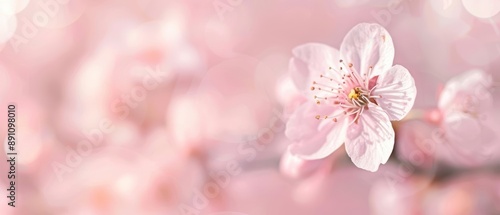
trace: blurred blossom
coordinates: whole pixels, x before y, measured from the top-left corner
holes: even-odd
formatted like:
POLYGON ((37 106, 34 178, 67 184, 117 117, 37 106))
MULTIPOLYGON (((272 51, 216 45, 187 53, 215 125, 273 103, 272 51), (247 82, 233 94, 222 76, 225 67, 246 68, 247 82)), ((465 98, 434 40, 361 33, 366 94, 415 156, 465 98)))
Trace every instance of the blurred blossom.
POLYGON ((112 80, 111 73, 116 57, 111 49, 103 48, 97 50, 82 60, 72 77, 69 77, 66 85, 67 89, 64 93, 60 113, 64 122, 62 126, 72 125, 85 128, 95 126, 100 119, 106 115, 108 107, 107 102, 111 95, 111 91, 107 88, 112 80))
POLYGON ((224 57, 229 57, 234 56, 234 49, 237 42, 232 33, 228 27, 228 24, 214 18, 208 22, 205 28, 205 39, 208 46, 212 51, 219 56, 224 57))
POLYGON ((469 0, 462 0, 463 5, 466 10, 473 15, 480 18, 488 18, 492 17, 500 12, 500 2, 493 0, 481 0, 477 1, 469 0))
POLYGON ((187 13, 183 7, 184 2, 180 2, 172 0, 134 0, 132 5, 137 6, 138 6, 141 11, 146 15, 152 17, 160 17, 164 15, 164 14, 175 13, 187 13))
MULTIPOLYGON (((78 0, 59 0, 54 2, 53 9, 50 10, 50 6, 46 6, 37 8, 38 11, 43 10, 47 13, 52 20, 47 24, 46 28, 51 29, 55 29, 67 27, 73 24, 79 20, 83 16, 87 9, 92 3, 92 1, 78 0), (49 9, 44 9, 48 7, 49 9)), ((50 4, 41 0, 30 0, 39 5, 50 5, 50 4)))
POLYGON ((378 180, 373 186, 370 193, 370 202, 373 210, 373 214, 387 215, 394 214, 394 215, 401 214, 422 214, 421 201, 422 203, 423 196, 430 187, 425 186, 429 180, 421 176, 413 176, 405 180, 398 183, 391 184, 384 180, 378 180))
POLYGON ((397 139, 398 145, 397 151, 400 158, 417 166, 431 170, 435 165, 436 159, 458 167, 468 167, 489 164, 497 160, 495 156, 499 151, 499 147, 496 143, 497 138, 494 131, 499 125, 493 113, 492 80, 491 75, 480 70, 471 70, 449 80, 444 87, 440 94, 438 109, 424 110, 423 120, 418 119, 405 122, 398 127, 399 135, 397 139))
MULTIPOLYGON (((272 103, 269 96, 262 88, 270 88, 263 85, 272 83, 262 83, 257 81, 254 74, 259 68, 260 60, 252 57, 242 55, 222 62, 214 66, 205 74, 194 92, 193 100, 191 104, 196 104, 193 109, 197 110, 203 119, 196 125, 206 130, 207 138, 214 139, 223 142, 231 142, 235 140, 239 140, 244 136, 250 136, 260 133, 261 129, 269 125, 269 119, 274 115, 272 103)), ((179 109, 186 114, 189 113, 179 109)))
POLYGON ((458 113, 462 113, 477 117, 478 120, 482 115, 492 109, 492 96, 490 92, 492 83, 492 76, 480 70, 471 70, 460 75, 448 81, 441 93, 439 103, 438 105, 445 116, 458 113))
POLYGON ((500 213, 500 208, 498 205, 500 198, 498 176, 487 174, 481 174, 477 175, 465 176, 438 184, 429 191, 429 192, 425 197, 423 203, 423 214, 457 214, 461 215, 474 214, 496 214, 500 213))
POLYGON ((6 0, 1 2, 0 5, 0 13, 7 15, 13 15, 20 12, 21 11, 27 6, 30 1, 31 0, 6 0))
POLYGON ((333 154, 325 158, 316 160, 307 160, 300 157, 290 152, 290 148, 288 148, 286 152, 282 155, 280 162, 280 168, 281 172, 290 177, 295 178, 304 178, 316 173, 329 174, 331 169, 333 160, 336 156, 333 154))
POLYGON ((481 38, 477 38, 465 36, 456 41, 456 50, 462 59, 471 65, 478 66, 482 66, 487 65, 492 62, 499 57, 500 54, 495 46, 491 46, 491 41, 487 40, 482 40, 481 38))
MULTIPOLYGON (((307 210, 307 205, 300 204, 291 196, 294 184, 281 177, 277 172, 270 170, 264 170, 262 171, 248 173, 239 178, 237 178, 227 190, 226 205, 227 210, 235 211, 239 211, 246 214, 263 214, 267 213, 272 214, 304 214, 307 210), (263 207, 255 207, 256 203, 263 207), (258 189, 261 192, 253 192, 258 189), (283 206, 288 205, 287 208, 283 206)), ((318 212, 323 208, 316 208, 318 212)), ((312 207, 308 210, 312 212, 312 207)))
POLYGON ((458 18, 463 11, 463 8, 460 1, 458 0, 443 0, 435 1, 429 0, 431 1, 427 1, 435 12, 444 17, 449 18, 458 18))
POLYGON ((224 195, 225 203, 225 210, 236 211, 248 214, 320 214, 332 212, 342 214, 398 214, 394 207, 396 203, 401 211, 407 213, 412 209, 419 211, 415 207, 419 201, 419 195, 410 195, 404 194, 396 196, 400 189, 414 189, 412 185, 420 183, 418 179, 410 179, 395 186, 388 181, 387 176, 398 171, 394 165, 389 164, 381 167, 377 173, 371 173, 355 168, 340 168, 329 175, 325 175, 319 184, 304 184, 288 180, 272 170, 264 170, 246 173, 235 179, 227 189, 227 194, 224 195), (392 202, 382 200, 387 196, 394 196, 392 202), (316 186, 316 190, 312 191, 312 186, 316 186))
POLYGON ((2 14, 0 13, 1 20, 0 23, 0 44, 7 42, 14 34, 15 31, 17 27, 17 19, 15 16, 2 14))
POLYGON ((335 0, 335 2, 338 6, 343 8, 346 7, 353 7, 362 5, 367 3, 369 1, 365 0, 358 1, 348 0, 335 0))
POLYGON ((443 154, 443 158, 449 162, 456 163, 464 162, 470 164, 487 161, 495 151, 492 151, 497 136, 492 132, 492 126, 498 126, 496 122, 492 122, 491 119, 493 100, 491 92, 492 80, 491 75, 479 70, 473 70, 462 74, 454 78, 447 82, 441 94, 438 106, 442 115, 442 120, 440 125, 443 130, 446 139, 441 144, 446 145, 448 150, 442 150, 443 154))
POLYGON ((56 201, 49 203, 48 207, 67 213, 75 213, 79 211, 95 214, 134 214, 141 213, 154 214, 160 211, 175 211, 177 204, 189 198, 190 188, 197 185, 196 181, 200 179, 200 172, 193 163, 181 157, 171 154, 169 159, 163 159, 168 162, 159 163, 149 159, 147 154, 132 151, 122 147, 112 147, 94 155, 61 183, 56 180, 49 180, 42 191, 45 198, 50 198, 56 201), (109 168, 97 168, 103 163, 109 164, 109 168), (76 185, 80 185, 75 188, 67 188, 76 185), (128 207, 122 207, 124 203, 128 207))
POLYGON ((167 121, 171 130, 171 134, 173 139, 176 144, 180 144, 182 148, 188 148, 202 143, 201 141, 206 132, 206 128, 203 123, 207 121, 205 118, 208 115, 202 114, 202 111, 212 111, 212 107, 208 106, 211 104, 202 104, 203 110, 200 110, 195 107, 200 107, 200 105, 196 103, 196 99, 187 95, 182 98, 178 98, 174 99, 170 107, 166 116, 167 121))

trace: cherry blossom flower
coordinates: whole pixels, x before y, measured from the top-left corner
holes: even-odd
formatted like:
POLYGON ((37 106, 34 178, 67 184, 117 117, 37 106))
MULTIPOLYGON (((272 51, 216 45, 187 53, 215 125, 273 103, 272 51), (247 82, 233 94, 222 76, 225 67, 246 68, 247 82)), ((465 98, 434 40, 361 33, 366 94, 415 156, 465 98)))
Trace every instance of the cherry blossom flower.
POLYGON ((437 108, 426 110, 423 119, 407 121, 399 127, 397 140, 398 146, 398 158, 409 161, 413 164, 425 168, 432 168, 436 159, 454 167, 469 167, 485 165, 492 163, 500 152, 500 147, 495 142, 496 136, 494 130, 498 129, 499 125, 493 112, 492 79, 491 75, 481 70, 471 70, 449 80, 441 91, 437 108))
POLYGON ((443 134, 443 138, 440 142, 447 150, 440 150, 440 157, 449 163, 458 163, 471 165, 482 163, 482 160, 487 160, 493 152, 495 134, 491 128, 495 126, 491 119, 493 104, 493 100, 491 92, 492 82, 492 76, 481 70, 471 70, 449 80, 446 84, 440 96, 438 107, 439 113, 441 113, 440 121, 437 122, 442 130, 443 134))
POLYGON ((320 44, 307 44, 296 47, 293 51, 293 57, 290 62, 290 71, 295 83, 311 100, 297 108, 288 121, 286 133, 287 137, 295 142, 291 146, 290 151, 304 159, 313 160, 325 158, 336 150, 344 143, 347 153, 355 165, 360 168, 371 171, 376 171, 379 165, 386 163, 393 149, 394 141, 394 131, 390 122, 404 118, 413 105, 416 94, 416 89, 413 78, 405 67, 398 65, 393 66, 394 48, 391 36, 383 27, 377 24, 362 23, 357 25, 345 36, 339 51, 326 45, 320 44))

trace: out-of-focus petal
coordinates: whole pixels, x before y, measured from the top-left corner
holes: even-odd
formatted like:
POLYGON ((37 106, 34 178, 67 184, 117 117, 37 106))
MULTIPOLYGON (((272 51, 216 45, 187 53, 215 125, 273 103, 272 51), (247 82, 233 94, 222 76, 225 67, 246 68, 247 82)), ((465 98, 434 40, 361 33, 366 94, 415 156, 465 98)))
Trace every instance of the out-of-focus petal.
POLYGON ((488 74, 481 70, 472 70, 453 78, 447 82, 440 96, 438 105, 441 110, 445 111, 458 108, 462 109, 462 111, 475 112, 480 112, 491 109, 493 103, 492 96, 489 90, 492 84, 492 78, 490 74, 488 74))
POLYGON ((330 161, 328 158, 316 160, 305 160, 298 156, 291 153, 289 146, 287 150, 283 155, 280 162, 280 171, 284 174, 290 177, 295 178, 302 178, 307 177, 315 172, 330 161))
MULTIPOLYGON (((459 112, 455 112, 452 114, 447 114, 443 121, 442 126, 448 136, 453 137, 460 136, 460 139, 466 139, 463 141, 472 141, 477 139, 481 132, 482 126, 479 120, 464 113, 459 112)), ((467 145, 473 145, 472 143, 467 145)))
POLYGON ((468 12, 476 17, 481 18, 489 18, 493 17, 499 13, 500 11, 500 3, 499 1, 491 0, 480 0, 482 1, 474 0, 462 0, 463 5, 464 7, 468 12))
POLYGON ((443 146, 443 150, 438 154, 439 158, 452 165, 461 166, 476 166, 492 162, 494 157, 498 151, 495 140, 496 134, 490 128, 486 126, 479 119, 464 113, 458 112, 454 112, 447 115, 444 119, 442 124, 446 137, 447 142, 443 146))
POLYGON ((382 97, 376 100, 377 102, 388 115, 390 120, 400 120, 406 116, 413 106, 417 92, 413 78, 407 69, 399 65, 395 65, 386 73, 382 74, 378 79, 377 86, 372 93, 374 96, 380 96, 382 97))
POLYGON ((457 214, 498 214, 500 210, 497 203, 500 202, 500 197, 499 193, 500 187, 498 182, 500 178, 497 175, 485 173, 476 173, 474 174, 462 174, 458 176, 432 187, 429 191, 423 195, 422 208, 422 214, 434 214, 438 215, 457 214))
POLYGON ((375 24, 361 23, 352 28, 345 37, 341 45, 340 50, 341 59, 345 61, 347 64, 352 63, 355 69, 363 76, 368 72, 370 67, 374 68, 369 78, 383 73, 390 69, 393 63, 394 55, 395 53, 392 39, 388 32, 379 24, 375 24))
POLYGON ((360 117, 358 122, 351 125, 347 133, 347 138, 345 146, 348 154, 351 159, 356 166, 363 169, 374 172, 377 171, 380 164, 385 164, 391 155, 394 145, 394 141, 395 135, 392 126, 388 117, 380 107, 371 104, 368 111, 367 109, 360 117))

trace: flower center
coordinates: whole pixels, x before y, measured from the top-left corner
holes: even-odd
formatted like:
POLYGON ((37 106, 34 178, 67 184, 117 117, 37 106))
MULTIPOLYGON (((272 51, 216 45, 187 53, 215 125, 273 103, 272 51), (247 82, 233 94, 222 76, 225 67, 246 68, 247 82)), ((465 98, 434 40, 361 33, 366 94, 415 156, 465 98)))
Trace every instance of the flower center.
POLYGON ((351 91, 348 96, 351 100, 354 99, 358 99, 360 96, 360 92, 359 88, 355 89, 351 89, 351 91))
POLYGON ((314 97, 318 105, 324 103, 335 106, 340 106, 342 111, 329 116, 323 116, 317 115, 315 119, 327 119, 331 118, 334 122, 337 122, 339 118, 348 117, 354 120, 351 122, 357 122, 357 120, 369 103, 375 103, 371 94, 372 91, 375 87, 370 90, 366 90, 369 88, 369 78, 372 71, 373 67, 369 67, 369 71, 362 75, 357 72, 352 63, 346 65, 341 59, 340 62, 344 67, 340 66, 339 70, 336 70, 330 67, 327 73, 320 75, 320 79, 318 81, 314 81, 311 90, 319 92, 314 97))
POLYGON ((359 87, 354 87, 356 88, 351 89, 350 94, 349 92, 348 97, 353 105, 360 107, 367 105, 370 101, 369 91, 363 90, 363 89, 359 87))

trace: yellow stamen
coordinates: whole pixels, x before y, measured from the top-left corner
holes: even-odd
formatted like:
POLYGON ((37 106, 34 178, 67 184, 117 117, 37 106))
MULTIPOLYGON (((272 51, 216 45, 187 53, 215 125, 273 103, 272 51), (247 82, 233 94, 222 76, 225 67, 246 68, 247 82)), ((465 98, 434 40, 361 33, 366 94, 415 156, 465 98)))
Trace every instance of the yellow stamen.
POLYGON ((359 91, 358 93, 355 89, 351 89, 351 90, 348 96, 350 99, 358 99, 359 95, 359 91))

